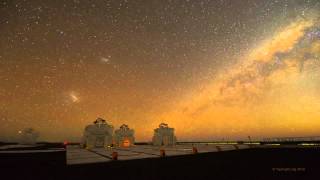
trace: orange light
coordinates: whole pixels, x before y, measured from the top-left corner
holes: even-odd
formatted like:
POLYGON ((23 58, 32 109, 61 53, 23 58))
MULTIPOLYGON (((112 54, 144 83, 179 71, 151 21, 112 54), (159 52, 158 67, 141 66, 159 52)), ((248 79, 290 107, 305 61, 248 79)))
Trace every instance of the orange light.
POLYGON ((160 149, 160 157, 165 157, 166 156, 165 151, 164 149, 160 149))
POLYGON ((198 152, 197 148, 195 147, 192 148, 193 154, 197 154, 198 152))
POLYGON ((124 139, 122 145, 124 147, 130 147, 131 144, 129 139, 124 139))
POLYGON ((112 160, 118 160, 118 153, 114 151, 113 153, 112 151, 112 160))

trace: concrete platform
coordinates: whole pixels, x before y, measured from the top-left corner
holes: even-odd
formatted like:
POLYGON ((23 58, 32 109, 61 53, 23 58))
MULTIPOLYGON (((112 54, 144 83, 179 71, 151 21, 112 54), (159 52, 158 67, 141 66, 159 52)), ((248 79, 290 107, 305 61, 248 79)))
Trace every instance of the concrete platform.
POLYGON ((160 150, 164 148, 166 156, 177 156, 191 154, 193 153, 192 148, 196 147, 199 153, 215 152, 222 151, 228 151, 232 150, 245 149, 250 147, 247 145, 225 145, 203 144, 196 144, 192 145, 187 144, 185 145, 178 145, 170 147, 163 147, 147 145, 137 145, 132 147, 126 148, 116 148, 118 147, 112 148, 101 148, 89 149, 91 150, 81 148, 76 145, 67 145, 67 165, 79 164, 96 163, 112 161, 112 153, 117 151, 118 155, 118 160, 121 161, 137 159, 152 158, 160 158, 160 150))

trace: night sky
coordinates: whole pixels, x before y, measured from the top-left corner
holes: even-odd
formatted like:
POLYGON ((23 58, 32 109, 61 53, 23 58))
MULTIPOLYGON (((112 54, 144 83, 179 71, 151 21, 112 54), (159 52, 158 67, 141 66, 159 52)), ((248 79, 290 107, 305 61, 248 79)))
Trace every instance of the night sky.
POLYGON ((100 116, 117 128, 124 123, 136 130, 136 140, 141 141, 151 140, 153 131, 162 121, 175 128, 179 140, 243 139, 250 135, 253 138, 281 136, 303 136, 320 135, 320 2, 316 0, 137 0, 55 0, 0 0, 0 139, 13 139, 19 130, 30 127, 40 132, 40 139, 50 141, 77 140, 81 137, 84 127, 100 116))

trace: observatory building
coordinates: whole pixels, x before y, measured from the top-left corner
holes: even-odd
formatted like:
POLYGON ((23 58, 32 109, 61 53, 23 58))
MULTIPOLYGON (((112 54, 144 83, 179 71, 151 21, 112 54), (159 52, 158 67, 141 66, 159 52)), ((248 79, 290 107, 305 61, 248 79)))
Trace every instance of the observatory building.
POLYGON ((123 147, 128 147, 133 146, 135 141, 134 134, 134 130, 129 128, 128 125, 124 124, 122 125, 121 125, 119 129, 115 131, 114 139, 114 143, 116 146, 123 147))
POLYGON ((19 131, 19 135, 17 136, 19 136, 18 140, 20 144, 36 144, 37 140, 38 136, 39 138, 39 133, 32 128, 27 128, 21 131, 19 131))
POLYGON ((89 125, 86 126, 83 134, 82 145, 84 147, 89 148, 102 147, 111 145, 112 143, 113 126, 108 124, 107 123, 104 119, 101 118, 97 118, 94 122, 93 124, 89 125))
POLYGON ((168 125, 169 124, 161 123, 158 128, 154 130, 154 135, 152 141, 153 141, 153 145, 162 146, 175 145, 176 143, 176 138, 174 134, 174 128, 169 128, 168 125))

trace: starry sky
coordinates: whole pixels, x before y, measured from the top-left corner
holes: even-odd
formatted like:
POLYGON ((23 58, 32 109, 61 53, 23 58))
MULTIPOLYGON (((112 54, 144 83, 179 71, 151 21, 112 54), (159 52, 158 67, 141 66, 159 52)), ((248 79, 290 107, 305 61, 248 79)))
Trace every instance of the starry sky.
POLYGON ((175 128, 178 140, 205 140, 234 139, 257 138, 280 136, 307 136, 320 135, 320 1, 314 0, 123 0, 0 0, 0 139, 12 140, 22 128, 32 127, 40 132, 41 140, 53 141, 70 140, 75 141, 79 140, 86 125, 91 123, 98 117, 104 118, 117 129, 124 123, 135 129, 137 141, 151 141, 153 131, 162 121, 175 128))

